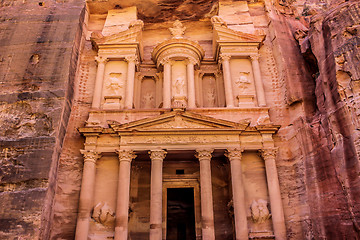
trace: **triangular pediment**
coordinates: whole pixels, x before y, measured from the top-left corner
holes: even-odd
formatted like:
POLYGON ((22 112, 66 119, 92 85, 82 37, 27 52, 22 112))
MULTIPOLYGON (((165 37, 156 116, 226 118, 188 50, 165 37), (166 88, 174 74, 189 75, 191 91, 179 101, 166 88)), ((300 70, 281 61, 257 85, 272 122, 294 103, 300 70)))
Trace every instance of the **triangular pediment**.
POLYGON ((203 130, 207 131, 218 130, 244 130, 246 127, 246 125, 210 117, 198 114, 186 112, 186 111, 175 111, 166 113, 156 117, 143 119, 128 123, 122 124, 110 123, 110 127, 116 132, 127 131, 169 131, 176 131, 203 130))
POLYGON ((214 36, 214 40, 217 41, 230 41, 243 42, 260 43, 263 41, 264 37, 265 36, 261 36, 242 32, 233 30, 223 25, 213 25, 214 36))
POLYGON ((123 31, 107 36, 103 36, 99 33, 92 34, 91 39, 93 43, 97 46, 102 45, 112 45, 116 44, 133 43, 139 43, 141 42, 142 32, 142 28, 143 26, 142 21, 138 21, 129 26, 129 28, 123 31))

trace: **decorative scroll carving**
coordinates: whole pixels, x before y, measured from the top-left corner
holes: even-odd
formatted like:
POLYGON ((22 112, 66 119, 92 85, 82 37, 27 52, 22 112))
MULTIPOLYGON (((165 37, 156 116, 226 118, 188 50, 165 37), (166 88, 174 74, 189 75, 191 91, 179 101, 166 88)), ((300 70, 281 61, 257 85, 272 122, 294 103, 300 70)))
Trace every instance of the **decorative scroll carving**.
POLYGON ((105 226, 113 224, 115 220, 115 212, 110 208, 106 202, 100 202, 94 207, 93 211, 92 218, 97 222, 104 225, 105 226))
POLYGON ((224 155, 230 160, 228 161, 237 160, 241 160, 243 149, 239 149, 241 150, 234 148, 236 149, 227 149, 224 155))
POLYGON ((88 161, 91 162, 96 163, 96 162, 100 157, 101 159, 101 153, 91 150, 80 150, 81 153, 84 157, 84 162, 88 161))
POLYGON ((136 154, 134 154, 134 152, 130 150, 117 150, 119 161, 132 161, 135 157, 136 159, 136 154))
POLYGON ((196 152, 195 157, 199 159, 199 161, 205 160, 209 160, 210 161, 212 157, 212 155, 213 149, 197 149, 196 152))
POLYGON ((260 199, 256 201, 256 200, 253 201, 250 207, 251 211, 251 214, 253 222, 258 223, 260 224, 265 222, 266 220, 270 219, 271 215, 268 208, 268 204, 266 200, 260 199))
POLYGON ((169 28, 170 33, 171 31, 172 37, 172 38, 179 39, 179 38, 183 38, 183 36, 185 32, 186 27, 184 27, 182 23, 178 20, 177 20, 173 23, 173 27, 171 28, 169 28))
POLYGON ((167 152, 163 150, 152 150, 147 153, 150 155, 150 159, 153 161, 155 160, 159 160, 163 161, 163 160, 166 156, 167 152))

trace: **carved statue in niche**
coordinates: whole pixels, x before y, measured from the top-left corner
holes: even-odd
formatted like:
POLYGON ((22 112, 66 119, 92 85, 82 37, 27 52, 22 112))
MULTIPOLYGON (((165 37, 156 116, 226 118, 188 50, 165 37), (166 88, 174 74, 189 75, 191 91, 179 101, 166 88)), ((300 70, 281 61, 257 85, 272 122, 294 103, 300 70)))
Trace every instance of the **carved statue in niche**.
POLYGON ((240 94, 241 93, 245 93, 250 85, 251 83, 251 81, 249 79, 249 72, 241 72, 240 71, 239 76, 235 81, 235 83, 239 89, 240 94))
POLYGON ((155 99, 152 93, 150 92, 146 93, 146 94, 142 96, 142 104, 143 108, 154 108, 155 104, 155 99))
POLYGON ((215 89, 208 89, 207 94, 206 92, 208 107, 215 107, 216 101, 215 89))
POLYGON ((115 212, 110 208, 106 202, 100 202, 94 207, 93 211, 92 218, 97 222, 105 226, 111 225, 114 223, 115 219, 115 212))
POLYGON ((123 90, 124 84, 122 80, 122 74, 120 73, 111 73, 110 72, 108 81, 106 83, 106 91, 107 89, 106 95, 109 96, 121 96, 123 90))
POLYGON ((184 95, 184 91, 185 87, 184 79, 182 77, 178 77, 175 82, 175 95, 182 96, 184 95))
POLYGON ((251 214, 253 222, 258 223, 263 223, 267 220, 270 219, 271 215, 270 213, 267 205, 268 205, 267 201, 262 199, 258 199, 260 200, 254 200, 251 205, 250 207, 251 211, 251 214))
POLYGON ((184 27, 182 23, 178 20, 176 20, 173 24, 173 28, 169 28, 170 33, 171 31, 172 38, 176 39, 183 38, 183 36, 185 32, 186 27, 184 27))

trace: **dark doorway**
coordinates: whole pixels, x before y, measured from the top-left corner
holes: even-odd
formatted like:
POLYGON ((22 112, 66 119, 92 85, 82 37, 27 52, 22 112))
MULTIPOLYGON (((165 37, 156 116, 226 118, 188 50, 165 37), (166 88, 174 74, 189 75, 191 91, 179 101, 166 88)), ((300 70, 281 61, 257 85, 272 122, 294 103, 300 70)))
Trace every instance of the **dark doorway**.
POLYGON ((195 226, 194 203, 194 188, 167 188, 167 233, 166 240, 195 240, 195 226))

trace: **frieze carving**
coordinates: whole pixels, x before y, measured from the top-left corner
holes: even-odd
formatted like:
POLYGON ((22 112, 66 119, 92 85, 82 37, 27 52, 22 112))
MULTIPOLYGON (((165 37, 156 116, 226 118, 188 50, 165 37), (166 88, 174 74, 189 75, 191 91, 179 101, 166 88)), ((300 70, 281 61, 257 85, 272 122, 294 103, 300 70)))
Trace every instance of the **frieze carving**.
POLYGON ((211 160, 212 156, 213 149, 197 149, 196 152, 195 157, 199 159, 199 161, 204 160, 211 160))
POLYGON ((198 136, 194 135, 184 136, 176 136, 167 135, 163 136, 155 136, 143 137, 145 136, 137 137, 122 137, 121 140, 121 144, 178 144, 199 143, 233 143, 238 142, 238 137, 234 136, 228 136, 202 135, 198 136))
POLYGON ((253 201, 250 207, 251 211, 251 215, 253 222, 258 223, 260 224, 265 222, 266 220, 270 219, 271 215, 268 208, 268 203, 266 200, 260 199, 256 201, 256 200, 253 201))
POLYGON ((91 162, 96 163, 97 160, 101 158, 101 153, 91 150, 80 150, 81 153, 84 157, 84 162, 88 161, 91 162))
POLYGON ((147 153, 150 155, 150 159, 153 161, 155 160, 159 160, 163 161, 163 160, 166 156, 167 152, 163 150, 152 150, 147 153))
POLYGON ((228 161, 237 160, 241 160, 243 149, 238 149, 234 148, 236 149, 227 149, 224 155, 230 160, 228 161))
POLYGON ((154 126, 148 127, 151 129, 169 129, 184 128, 188 129, 199 128, 212 128, 209 126, 207 126, 190 122, 189 121, 185 121, 179 116, 175 116, 174 119, 174 121, 170 121, 165 123, 154 126))
POLYGON ((116 151, 118 155, 119 161, 132 161, 135 157, 136 159, 136 154, 134 154, 134 152, 130 150, 118 150, 116 151))
POLYGON ((184 32, 185 34, 186 27, 184 27, 182 23, 178 20, 177 20, 173 23, 173 27, 171 28, 169 28, 170 33, 171 31, 172 38, 179 39, 179 38, 183 38, 184 32))
POLYGON ((265 149, 261 149, 260 152, 264 160, 271 159, 275 159, 276 155, 278 151, 278 148, 263 148, 265 149))
POLYGON ((105 226, 111 225, 114 223, 115 219, 115 214, 114 210, 111 209, 106 202, 100 202, 94 207, 93 211, 92 218, 97 222, 105 226))

